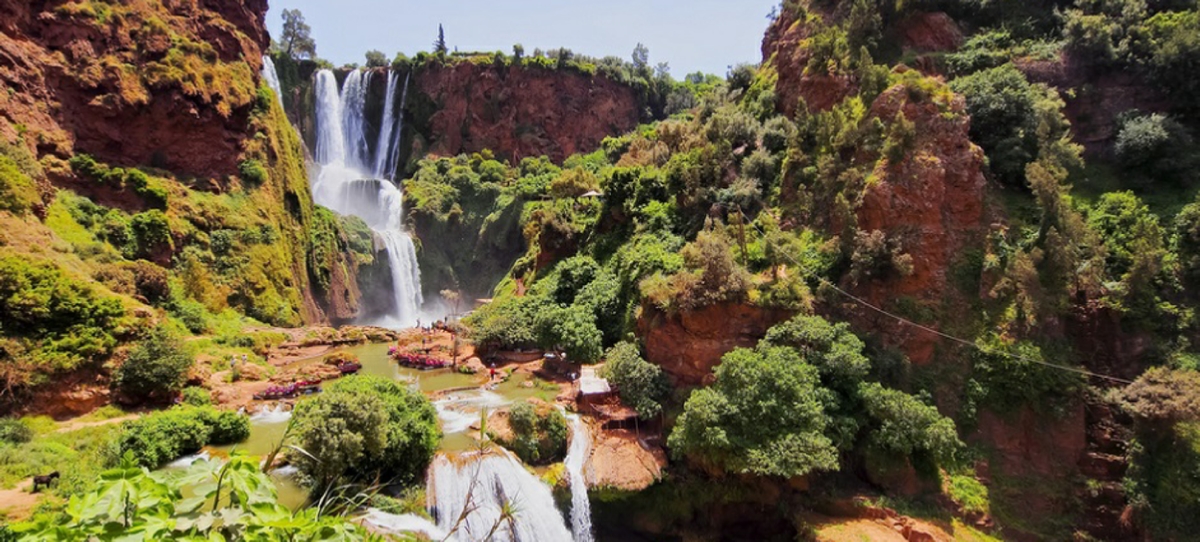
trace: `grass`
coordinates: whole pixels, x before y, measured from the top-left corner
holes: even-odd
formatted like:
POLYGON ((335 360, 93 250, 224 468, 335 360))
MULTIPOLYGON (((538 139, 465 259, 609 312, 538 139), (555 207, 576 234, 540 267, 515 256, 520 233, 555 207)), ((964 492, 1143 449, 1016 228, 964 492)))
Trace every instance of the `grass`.
POLYGON ((62 433, 48 431, 44 420, 37 419, 28 421, 38 435, 32 442, 15 445, 0 445, 0 487, 9 488, 32 476, 57 471, 63 475, 53 492, 60 495, 67 495, 92 483, 107 462, 106 457, 112 438, 120 428, 119 424, 99 425, 62 433))
POLYGON ((960 474, 950 475, 945 489, 950 498, 960 505, 965 512, 985 514, 990 513, 990 503, 988 493, 988 488, 972 476, 960 474))

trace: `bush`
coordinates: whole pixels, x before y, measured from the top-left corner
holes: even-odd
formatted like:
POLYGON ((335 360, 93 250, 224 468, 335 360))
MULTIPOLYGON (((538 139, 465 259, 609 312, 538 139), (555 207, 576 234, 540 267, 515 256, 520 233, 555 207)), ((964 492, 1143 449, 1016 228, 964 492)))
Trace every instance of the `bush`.
POLYGON ((1016 186, 1023 186, 1025 166, 1037 156, 1037 120, 1035 112, 1036 94, 1032 86, 1021 72, 1010 63, 998 67, 980 71, 951 81, 950 88, 964 96, 971 119, 970 135, 972 140, 979 144, 988 156, 991 170, 1004 182, 1016 186))
POLYGON ((820 400, 821 395, 817 370, 804 362, 798 353, 790 348, 767 347, 758 350, 736 349, 725 355, 715 370, 716 379, 711 386, 693 391, 668 440, 673 453, 728 472, 787 477, 802 476, 814 471, 836 470, 837 452, 830 438, 825 435, 827 419, 820 400))
POLYGON ((7 156, 0 155, 0 209, 16 214, 21 214, 30 210, 33 206, 41 201, 32 179, 20 170, 15 162, 7 156))
POLYGON ((642 294, 661 309, 669 311, 689 311, 713 304, 744 299, 750 285, 750 274, 734 260, 731 248, 726 238, 710 231, 702 231, 694 242, 686 245, 682 251, 685 268, 668 277, 660 274, 653 276, 642 283, 642 294))
POLYGON ((1119 130, 1115 144, 1117 158, 1128 174, 1146 184, 1153 182, 1164 182, 1178 184, 1189 184, 1195 179, 1194 170, 1197 162, 1193 138, 1185 127, 1171 118, 1161 114, 1140 115, 1132 113, 1119 120, 1119 130))
POLYGON ((269 180, 269 173, 261 162, 250 158, 239 163, 238 168, 240 177, 251 186, 261 186, 269 180))
POLYGON ((537 407, 531 402, 520 402, 512 407, 509 413, 509 421, 515 440, 503 444, 510 448, 525 462, 532 465, 544 465, 562 460, 567 450, 567 437, 568 433, 566 420, 560 411, 548 405, 537 407))
POLYGON ((227 444, 243 440, 249 436, 249 418, 233 412, 221 412, 211 407, 181 406, 147 415, 139 419, 126 423, 117 439, 119 454, 132 453, 138 465, 149 468, 157 468, 184 455, 197 452, 206 444, 227 444))
POLYGON ((636 345, 623 341, 610 349, 606 355, 606 362, 601 374, 616 387, 622 402, 635 409, 641 418, 650 418, 659 414, 662 410, 661 400, 665 398, 670 390, 670 384, 660 367, 643 359, 636 345))
POLYGON ((113 387, 127 400, 138 402, 157 400, 164 401, 172 399, 182 388, 186 380, 188 371, 195 360, 183 348, 182 343, 164 327, 160 326, 152 330, 148 336, 131 351, 128 357, 113 375, 113 387))
POLYGON ((315 479, 319 486, 324 487, 342 478, 380 481, 404 485, 420 481, 436 449, 441 436, 434 407, 424 395, 408 389, 395 381, 373 376, 362 375, 345 378, 330 384, 320 396, 297 405, 294 416, 296 443, 305 453, 293 454, 291 458, 301 471, 315 479))
POLYGON ((131 222, 131 228, 135 249, 135 254, 139 257, 149 257, 160 251, 174 252, 174 246, 172 234, 167 216, 161 210, 152 210, 133 215, 131 222))
POLYGON ((196 406, 210 406, 212 403, 211 393, 206 389, 194 386, 190 386, 183 389, 182 394, 182 403, 187 405, 196 406))
POLYGON ((19 444, 30 442, 34 436, 33 430, 21 420, 13 418, 0 418, 0 443, 19 444))

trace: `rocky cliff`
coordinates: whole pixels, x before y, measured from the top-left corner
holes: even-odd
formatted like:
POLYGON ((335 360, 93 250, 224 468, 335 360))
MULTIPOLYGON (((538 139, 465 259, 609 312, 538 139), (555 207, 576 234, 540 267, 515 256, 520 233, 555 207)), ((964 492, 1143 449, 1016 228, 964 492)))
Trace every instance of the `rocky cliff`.
POLYGON ((575 153, 595 151, 604 137, 626 133, 637 126, 639 116, 637 95, 631 87, 614 82, 602 76, 591 76, 571 71, 534 67, 498 66, 459 61, 453 65, 431 64, 413 73, 414 94, 410 103, 414 128, 418 136, 412 143, 411 156, 428 154, 453 155, 490 149, 498 156, 516 163, 522 158, 545 155, 558 162, 575 153))
MULTIPOLYGON (((159 207, 170 225, 170 241, 137 256, 171 268, 185 248, 233 251, 224 257, 241 268, 222 287, 228 303, 269 322, 287 325, 352 318, 357 310, 356 266, 338 222, 315 212, 309 192, 302 145, 260 85, 261 56, 268 43, 265 0, 124 1, 0 0, 0 80, 9 92, 0 94, 0 139, 21 146, 45 167, 45 177, 57 188, 67 188, 103 206, 133 214, 159 207), (147 193, 144 180, 135 190, 124 180, 115 184, 97 173, 120 177, 122 167, 147 172, 154 189, 147 193), (216 194, 231 207, 234 192, 254 206, 249 215, 217 204, 207 193, 216 194), (84 171, 64 161, 84 154, 102 166, 84 171), (277 232, 278 242, 261 244, 263 237, 240 235, 243 229, 277 232), (229 232, 234 232, 234 248, 226 249, 229 232), (264 303, 273 307, 257 313, 264 303), (144 195, 154 194, 154 205, 144 195)), ((214 311, 225 304, 213 301, 214 311)))

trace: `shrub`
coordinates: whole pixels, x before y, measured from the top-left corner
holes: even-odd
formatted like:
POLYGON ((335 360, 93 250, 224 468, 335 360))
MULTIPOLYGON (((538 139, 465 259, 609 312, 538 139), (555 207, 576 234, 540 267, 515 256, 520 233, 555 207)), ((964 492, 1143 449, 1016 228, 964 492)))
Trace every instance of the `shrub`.
POLYGON ((261 162, 253 159, 241 161, 238 166, 239 174, 244 181, 252 186, 260 186, 269 180, 269 173, 261 162))
POLYGON ((561 348, 571 361, 588 363, 597 361, 602 354, 603 335, 596 325, 594 316, 587 306, 573 305, 568 307, 560 307, 544 310, 537 314, 536 326, 538 330, 539 344, 544 348, 561 348))
POLYGON ((137 293, 150 303, 156 305, 170 298, 170 289, 169 278, 166 270, 145 260, 138 260, 125 266, 132 272, 133 282, 137 293))
POLYGON ((378 479, 386 483, 409 484, 420 480, 436 449, 441 436, 434 407, 424 395, 408 389, 395 381, 373 376, 361 375, 339 380, 328 386, 320 396, 298 404, 295 412, 296 444, 306 452, 293 455, 292 459, 302 471, 324 486, 344 477, 368 480, 378 479))
POLYGON ((962 445, 958 438, 954 423, 940 414, 935 407, 923 403, 913 396, 897 390, 887 389, 877 383, 864 383, 859 385, 859 394, 870 421, 868 444, 890 455, 913 456, 917 454, 925 454, 938 461, 949 461, 962 445))
POLYGON ((140 257, 148 257, 160 251, 174 252, 174 246, 172 234, 166 214, 159 210, 152 210, 136 214, 132 217, 131 224, 136 255, 140 257))
POLYGON ((34 434, 32 429, 19 419, 11 418, 0 418, 0 443, 19 444, 30 442, 33 438, 34 434))
POLYGON ((186 454, 197 452, 206 444, 227 444, 244 440, 249 434, 249 418, 233 412, 221 412, 211 407, 180 406, 147 415, 139 419, 126 423, 117 439, 118 453, 132 453, 138 465, 150 468, 157 468, 186 454))
POLYGON ((548 405, 537 407, 531 402, 520 402, 512 407, 509 413, 509 421, 514 437, 512 442, 504 443, 526 463, 540 465, 560 461, 565 455, 567 447, 567 437, 568 433, 566 420, 560 411, 548 405))
POLYGON ((40 198, 32 179, 22 171, 12 159, 7 156, 0 155, 0 209, 16 214, 21 214, 28 211, 36 204, 40 203, 40 198))
POLYGON ((734 260, 731 248, 726 238, 710 231, 702 231, 694 242, 684 247, 682 252, 685 268, 669 276, 658 274, 641 283, 642 294, 660 308, 669 311, 689 311, 713 304, 744 299, 750 285, 749 273, 734 260))
POLYGON ((1157 181, 1180 184, 1187 184, 1194 180, 1193 171, 1197 163, 1193 137, 1185 127, 1170 117, 1160 114, 1140 115, 1135 112, 1119 120, 1119 129, 1114 148, 1119 161, 1128 173, 1144 183, 1157 181))
POLYGON ((180 341, 171 335, 165 327, 160 326, 152 330, 147 337, 132 350, 126 360, 113 374, 113 387, 120 392, 125 399, 137 402, 152 400, 168 400, 174 397, 182 388, 186 380, 187 373, 194 361, 184 350, 180 341))
POLYGON ((187 405, 196 406, 210 406, 212 403, 211 393, 206 389, 194 386, 190 386, 183 389, 182 394, 182 402, 187 405))

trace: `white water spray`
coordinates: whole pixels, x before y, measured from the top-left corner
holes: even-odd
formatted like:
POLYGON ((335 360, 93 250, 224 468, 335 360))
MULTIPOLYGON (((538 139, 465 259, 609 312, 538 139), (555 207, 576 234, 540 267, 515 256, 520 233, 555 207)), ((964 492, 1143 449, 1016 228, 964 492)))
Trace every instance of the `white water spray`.
POLYGON ((506 451, 497 449, 482 457, 474 454, 465 455, 456 462, 444 455, 436 457, 430 469, 428 490, 439 528, 447 532, 453 531, 457 540, 482 540, 495 530, 492 540, 499 542, 534 541, 556 542, 573 540, 556 506, 550 487, 528 471, 519 460, 506 451), (507 502, 514 511, 512 521, 504 521, 500 519, 507 502), (462 522, 457 522, 465 509, 470 511, 462 522))
MULTIPOLYGON (((375 169, 366 135, 365 104, 370 81, 370 72, 353 71, 348 76, 340 92, 332 70, 321 70, 316 75, 317 161, 322 165, 312 188, 315 202, 341 214, 361 217, 383 243, 391 269, 394 306, 392 313, 378 324, 399 327, 415 326, 423 300, 420 287, 420 274, 413 242, 403 229, 403 197, 397 186, 377 174, 365 173, 375 169)), ((389 156, 397 151, 393 148, 399 139, 388 136, 387 145, 374 149, 377 155, 389 156)), ((389 75, 388 104, 393 102, 394 75, 389 75)), ((392 106, 385 106, 383 113, 384 125, 393 115, 392 106)))
POLYGON ((593 542, 592 527, 587 485, 583 471, 591 450, 591 436, 587 425, 578 415, 571 415, 572 427, 572 436, 565 462, 565 467, 569 477, 572 501, 571 514, 571 525, 575 542, 593 542))

